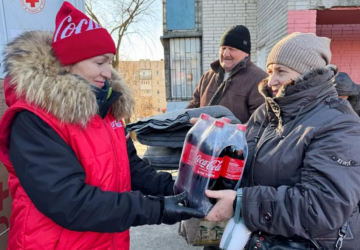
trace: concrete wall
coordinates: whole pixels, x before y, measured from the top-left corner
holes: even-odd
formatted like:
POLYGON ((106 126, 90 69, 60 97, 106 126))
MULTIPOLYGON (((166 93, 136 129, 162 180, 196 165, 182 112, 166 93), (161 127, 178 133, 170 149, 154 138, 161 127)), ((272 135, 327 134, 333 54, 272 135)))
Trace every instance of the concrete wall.
POLYGON ((299 1, 292 0, 290 1, 301 2, 309 2, 309 9, 317 9, 321 8, 321 9, 325 8, 326 9, 336 7, 343 7, 356 6, 360 6, 360 1, 358 0, 315 0, 303 1, 305 0, 299 1))
POLYGON ((310 1, 308 0, 288 0, 288 9, 289 11, 294 10, 306 10, 310 9, 310 1))
POLYGON ((250 29, 252 48, 251 52, 253 61, 256 61, 256 52, 257 30, 257 4, 258 0, 204 0, 202 3, 202 25, 203 29, 202 44, 202 63, 203 73, 207 71, 210 67, 210 63, 218 59, 219 43, 221 36, 228 27, 234 25, 244 25, 250 29))
POLYGON ((345 24, 341 25, 317 25, 317 35, 329 37, 331 40, 331 44, 332 58, 331 63, 337 65, 340 71, 348 73, 354 82, 360 84, 360 24, 345 24))
MULTIPOLYGON (((289 11, 294 10, 302 10, 321 9, 327 9, 337 7, 339 7, 360 6, 360 1, 358 0, 288 0, 288 9, 289 11)), ((267 0, 267 2, 271 1, 275 2, 275 0, 267 0)))
MULTIPOLYGON (((287 35, 287 13, 288 11, 287 0, 278 0, 274 1, 264 0, 259 0, 258 5, 258 23, 259 25, 258 30, 258 34, 257 49, 265 49, 264 58, 265 61, 273 46, 281 39, 287 35)), ((256 58, 255 59, 254 56, 252 58, 254 62, 256 58)))
MULTIPOLYGON (((343 7, 360 6, 360 1, 358 0, 288 0, 288 9, 289 11, 294 10, 310 10, 323 9, 327 9, 337 7, 343 7)), ((268 1, 272 1, 276 2, 274 0, 270 0, 268 1)))

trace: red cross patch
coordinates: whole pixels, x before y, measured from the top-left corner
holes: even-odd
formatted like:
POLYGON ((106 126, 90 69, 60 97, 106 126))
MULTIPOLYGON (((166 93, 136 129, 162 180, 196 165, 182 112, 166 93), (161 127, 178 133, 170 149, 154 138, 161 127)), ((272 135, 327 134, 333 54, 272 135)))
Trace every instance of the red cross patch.
POLYGON ((45 0, 20 0, 20 3, 24 10, 32 14, 36 14, 43 10, 45 6, 45 0))

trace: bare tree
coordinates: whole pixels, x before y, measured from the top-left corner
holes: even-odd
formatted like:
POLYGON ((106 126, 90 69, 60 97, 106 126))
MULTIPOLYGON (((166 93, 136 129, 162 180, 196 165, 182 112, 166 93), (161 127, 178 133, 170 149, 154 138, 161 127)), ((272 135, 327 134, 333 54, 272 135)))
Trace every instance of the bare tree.
MULTIPOLYGON (((119 54, 121 44, 126 35, 130 33, 130 27, 135 24, 139 27, 145 27, 140 24, 151 24, 156 18, 154 14, 154 11, 151 7, 156 0, 86 0, 85 4, 86 12, 93 20, 103 27, 107 29, 114 39, 115 41, 117 53, 112 63, 114 68, 118 69, 120 59, 119 58, 119 54)), ((142 36, 151 36, 150 30, 142 30, 139 28, 134 31, 131 31, 142 36)))
POLYGON ((142 119, 153 115, 153 98, 150 96, 141 96, 137 98, 138 100, 135 110, 137 116, 142 119))

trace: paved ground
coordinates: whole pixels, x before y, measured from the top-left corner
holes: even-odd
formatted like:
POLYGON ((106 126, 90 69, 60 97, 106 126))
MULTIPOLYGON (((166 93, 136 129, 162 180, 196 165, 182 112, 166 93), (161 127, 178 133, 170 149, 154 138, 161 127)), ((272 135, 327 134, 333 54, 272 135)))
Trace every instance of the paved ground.
MULTIPOLYGON (((202 250, 202 247, 197 247, 189 246, 186 242, 182 237, 178 235, 178 224, 170 226, 168 225, 148 226, 133 227, 130 231, 131 233, 131 243, 130 250, 194 250, 202 250)), ((146 152, 147 146, 141 144, 136 141, 134 143, 140 157, 146 152)), ((177 175, 176 171, 172 171, 173 176, 177 175)))
POLYGON ((182 237, 178 235, 178 224, 176 224, 171 226, 167 225, 151 226, 143 226, 131 228, 131 237, 130 250, 202 250, 202 247, 197 247, 189 246, 186 242, 182 237))

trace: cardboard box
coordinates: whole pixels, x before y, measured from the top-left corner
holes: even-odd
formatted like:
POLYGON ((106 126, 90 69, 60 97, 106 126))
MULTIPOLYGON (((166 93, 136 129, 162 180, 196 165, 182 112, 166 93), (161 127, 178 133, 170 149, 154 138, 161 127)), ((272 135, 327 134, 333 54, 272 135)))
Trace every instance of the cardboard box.
POLYGON ((184 237, 188 244, 194 246, 219 246, 221 239, 223 233, 228 222, 228 221, 215 222, 211 222, 204 219, 199 219, 194 218, 185 221, 181 221, 179 228, 179 234, 184 237))
POLYGON ((8 188, 8 173, 5 167, 1 162, 0 164, 0 250, 6 250, 8 239, 8 232, 10 225, 11 201, 12 202, 10 195, 10 192, 8 188))

